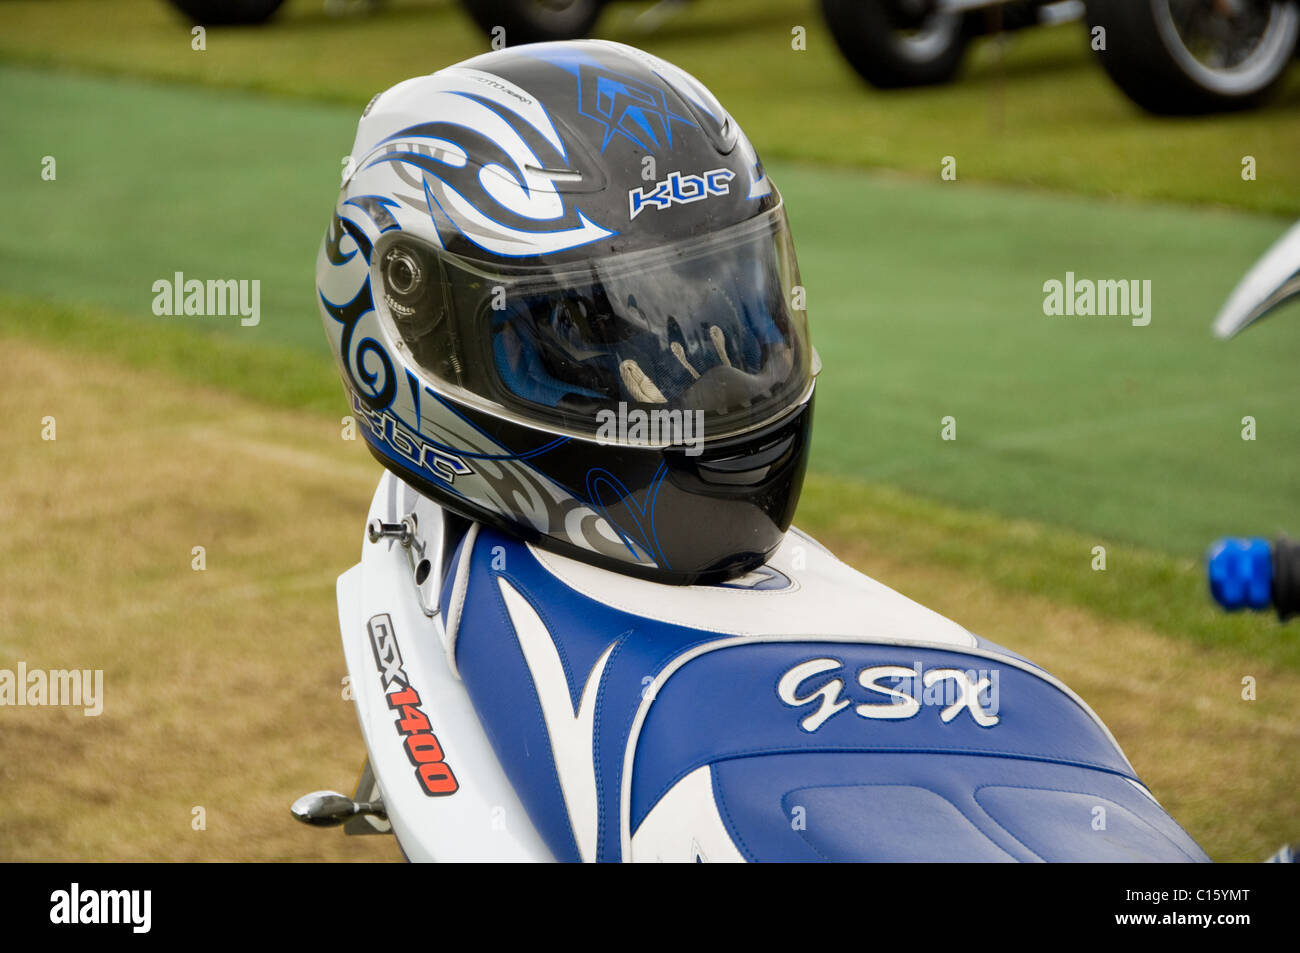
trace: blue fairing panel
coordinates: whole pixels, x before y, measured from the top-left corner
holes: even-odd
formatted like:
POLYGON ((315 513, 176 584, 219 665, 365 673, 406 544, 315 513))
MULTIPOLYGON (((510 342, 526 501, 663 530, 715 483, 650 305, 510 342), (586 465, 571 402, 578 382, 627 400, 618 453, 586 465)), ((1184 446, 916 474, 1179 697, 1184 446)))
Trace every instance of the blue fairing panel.
POLYGON ((502 594, 503 583, 524 598, 541 619, 554 644, 563 671, 568 701, 575 712, 589 675, 601 654, 613 647, 599 690, 592 744, 600 816, 597 860, 621 859, 619 811, 623 758, 646 674, 657 672, 685 647, 717 638, 713 633, 660 623, 613 608, 574 592, 545 571, 526 545, 485 527, 474 544, 456 654, 459 671, 491 743, 541 836, 559 860, 580 859, 538 694, 502 594))

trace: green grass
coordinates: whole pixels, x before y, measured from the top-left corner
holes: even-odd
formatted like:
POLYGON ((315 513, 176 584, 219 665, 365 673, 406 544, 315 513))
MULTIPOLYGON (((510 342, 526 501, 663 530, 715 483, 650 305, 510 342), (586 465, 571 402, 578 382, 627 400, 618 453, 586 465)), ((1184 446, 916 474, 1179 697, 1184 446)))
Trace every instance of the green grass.
MULTIPOLYGON (((1300 672, 1300 641, 1283 636, 1272 614, 1224 614, 1213 605, 1207 591, 1203 563, 1197 558, 1176 558, 1165 553, 974 508, 948 506, 892 488, 814 474, 805 489, 796 523, 829 543, 839 555, 852 561, 867 552, 892 562, 949 569, 1001 593, 1048 594, 1055 605, 1076 607, 1108 620, 1138 624, 1194 643, 1204 649, 1223 648, 1300 672), (1105 545, 1105 569, 1095 568, 1094 545, 1105 545)), ((959 620, 962 616, 960 604, 942 609, 959 620)), ((993 631, 981 634, 996 642, 1001 637, 993 631)))
MULTIPOLYGON (((125 79, 107 80, 0 68, 11 131, 0 154, 0 172, 16 214, 28 227, 7 230, 0 242, 0 287, 40 298, 93 302, 132 316, 152 317, 153 281, 181 272, 195 278, 245 278, 261 280, 261 323, 241 332, 326 353, 313 307, 312 278, 316 252, 335 199, 342 156, 350 149, 356 118, 346 109, 300 102, 288 103, 245 93, 162 86, 125 79), (55 158, 55 180, 41 178, 43 156, 55 158)), ((238 328, 239 318, 211 319, 238 328)))
MULTIPOLYGON (((1091 194, 1218 204, 1289 215, 1300 215, 1300 127, 1293 115, 1300 98, 1300 69, 1294 70, 1279 99, 1266 110, 1231 116, 1172 120, 1147 118, 1111 85, 1087 48, 1081 23, 1015 34, 1005 42, 977 42, 960 82, 943 88, 885 94, 866 87, 839 56, 812 0, 695 0, 657 30, 647 32, 636 25, 645 3, 614 3, 598 25, 598 34, 648 48, 695 73, 727 104, 766 158, 803 159, 850 166, 898 169, 918 178, 937 179, 942 156, 956 156, 961 178, 1091 194), (1243 155, 1256 156, 1259 180, 1243 183, 1240 173, 1243 155), (807 27, 807 50, 791 50, 793 27, 807 27)), ((203 51, 193 51, 189 27, 161 0, 10 0, 0 5, 0 60, 253 90, 338 102, 358 110, 374 93, 410 76, 425 73, 486 50, 486 42, 451 0, 392 0, 375 16, 334 19, 322 13, 322 0, 291 0, 269 25, 252 28, 211 28, 203 51)), ((6 104, 17 96, 0 86, 6 104)))
POLYGON ((1197 554, 1216 534, 1283 531, 1300 524, 1300 420, 1295 413, 1300 326, 1291 312, 1226 345, 1209 335, 1208 322, 1238 277, 1284 225, 1243 215, 1031 195, 1006 189, 913 184, 800 169, 779 170, 791 205, 814 329, 825 363, 819 394, 813 467, 837 474, 1188 555, 1197 554), (1069 271, 1085 276, 1151 280, 1153 321, 1139 328, 1123 318, 1045 317, 1042 284, 1069 271), (1242 417, 1256 417, 1257 441, 1241 440, 1242 417), (957 440, 940 440, 941 419, 955 417, 957 440))
MULTIPOLYGON (((1207 332, 1211 317, 1240 274, 1285 226, 1278 219, 1230 211, 1105 201, 959 182, 944 183, 778 162, 769 165, 787 197, 807 287, 815 339, 824 358, 813 459, 815 470, 905 491, 1191 557, 1220 534, 1293 531, 1300 527, 1300 420, 1294 412, 1300 322, 1281 318, 1225 346, 1207 332), (1042 284, 1066 274, 1152 281, 1151 326, 1134 328, 1126 319, 1045 317, 1042 284), (940 440, 940 420, 957 419, 957 441, 940 440), (1258 440, 1241 440, 1241 419, 1256 417, 1258 440)), ((350 146, 354 109, 233 92, 0 68, 0 82, 9 91, 10 133, 0 164, 11 221, 32 224, 0 233, 0 291, 20 298, 25 323, 62 325, 40 302, 93 307, 104 313, 85 329, 97 347, 158 351, 215 384, 225 374, 236 389, 265 375, 270 389, 321 407, 337 396, 310 285, 315 252, 336 189, 338 160, 350 146), (246 329, 236 318, 154 318, 152 283, 177 271, 199 278, 259 278, 262 322, 246 329), (295 350, 292 373, 274 373, 253 354, 295 350), (39 160, 48 153, 58 160, 56 181, 42 181, 39 160), (235 338, 248 359, 221 358, 235 338)))
MULTIPOLYGON (((301 792, 325 786, 348 790, 364 755, 352 705, 344 696, 333 593, 335 574, 358 557, 362 512, 381 468, 328 417, 241 398, 227 386, 177 378, 109 354, 79 354, 62 334, 38 342, 0 333, 0 348, 19 372, 0 386, 0 414, 15 424, 7 454, 0 456, 0 520, 43 527, 40 546, 20 532, 0 536, 0 666, 104 669, 104 714, 88 719, 75 709, 0 706, 0 860, 175 860, 398 859, 394 841, 310 830, 289 820, 286 807, 301 792), (58 440, 43 441, 39 421, 55 414, 58 440), (193 571, 194 545, 206 547, 206 570, 193 571), (190 826, 196 805, 207 810, 206 829, 190 826)), ((1179 822, 1218 860, 1257 860, 1295 836, 1294 698, 1300 697, 1300 673, 1265 619, 1216 617, 1197 588, 1195 567, 1116 546, 1105 574, 1087 570, 1079 540, 1050 528, 937 505, 899 493, 816 476, 810 480, 800 521, 869 575, 1048 668, 1078 691, 1113 730, 1143 780, 1179 822), (1244 675, 1258 680, 1257 700, 1239 697, 1244 675)))
MULTIPOLYGON (((1206 593, 1201 562, 1193 555, 1178 555, 1095 533, 1085 533, 1002 513, 983 505, 957 507, 891 486, 817 470, 808 480, 796 522, 817 536, 823 536, 848 559, 868 553, 899 563, 944 568, 981 580, 981 585, 1014 594, 1048 594, 1059 604, 1077 607, 1114 622, 1136 623, 1207 648, 1220 647, 1300 672, 1300 643, 1280 632, 1271 615, 1224 615, 1213 608, 1206 593), (1106 546, 1106 571, 1094 571, 1092 548, 1106 546)), ((162 374, 192 386, 219 389, 266 406, 336 416, 346 410, 336 375, 327 363, 294 348, 272 346, 246 335, 205 333, 183 325, 158 323, 145 336, 130 334, 131 320, 101 309, 55 305, 0 295, 0 333, 58 348, 73 367, 79 359, 110 360, 146 374, 162 374)), ((959 606, 947 610, 960 620, 959 606)), ((983 634, 997 642, 997 632, 983 634)))
POLYGON ((134 369, 161 372, 188 383, 220 389, 273 406, 339 416, 347 412, 343 388, 332 362, 325 356, 247 336, 221 333, 155 320, 142 327, 141 321, 92 305, 64 306, 34 298, 0 295, 0 328, 7 333, 63 348, 71 362, 80 355, 110 358, 134 369))

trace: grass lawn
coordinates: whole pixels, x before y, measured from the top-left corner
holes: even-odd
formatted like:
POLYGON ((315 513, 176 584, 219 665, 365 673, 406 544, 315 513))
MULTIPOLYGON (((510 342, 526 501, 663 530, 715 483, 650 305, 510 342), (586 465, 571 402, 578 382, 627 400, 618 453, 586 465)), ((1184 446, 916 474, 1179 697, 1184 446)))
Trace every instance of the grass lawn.
MULTIPOLYGON (((1005 43, 976 43, 961 82, 941 89, 882 94, 866 87, 839 56, 812 0, 694 0, 658 29, 647 32, 636 25, 646 3, 613 3, 598 25, 598 35, 644 47, 695 73, 729 107, 766 158, 804 159, 849 166, 891 168, 925 179, 937 178, 942 156, 953 155, 963 178, 1090 194, 1217 204, 1300 216, 1300 125, 1293 116, 1300 99, 1300 69, 1294 69, 1279 100, 1266 110, 1227 117, 1154 121, 1142 114, 1110 83, 1089 52, 1082 23, 1015 34, 1005 43), (1258 180, 1243 183, 1240 162, 1248 154, 1258 162, 1258 180), (792 50, 792 28, 807 27, 806 51, 792 50)), ((190 28, 161 0, 8 0, 0 6, 0 60, 128 74, 166 81, 250 89, 347 104, 357 113, 374 93, 410 76, 426 73, 487 49, 487 42, 452 0, 389 0, 375 16, 335 18, 324 15, 322 0, 292 0, 263 28, 210 28, 203 52, 192 50, 190 28)), ((309 163, 328 157, 302 149, 309 163)), ((6 103, 16 98, 0 87, 6 103)))
MULTIPOLYGON (((1226 346, 1209 336, 1209 320, 1240 274, 1285 226, 1279 219, 1236 211, 1106 201, 965 182, 942 182, 776 161, 771 172, 786 194, 798 244, 816 341, 824 359, 812 466, 822 472, 1091 533, 1091 546, 1125 541, 1191 558, 1221 534, 1271 533, 1300 527, 1300 421, 1293 412, 1300 322, 1276 320, 1226 346), (1071 271, 1082 277, 1151 281, 1151 324, 1136 328, 1125 318, 1046 317, 1042 285, 1071 271), (955 417, 957 440, 940 440, 941 419, 955 417), (1241 440, 1242 417, 1256 418, 1257 440, 1241 440)), ((0 161, 11 216, 40 226, 8 229, 0 237, 0 291, 25 300, 1 319, 38 324, 49 317, 38 302, 90 303, 125 318, 117 333, 131 349, 153 350, 152 284, 177 272, 200 278, 255 278, 261 281, 261 323, 245 329, 236 318, 162 319, 275 350, 295 349, 329 367, 310 282, 315 252, 334 197, 340 157, 351 147, 354 109, 239 92, 0 68, 0 82, 11 92, 12 133, 0 161), (56 156, 57 179, 47 182, 38 174, 42 155, 56 156)), ((302 367, 319 391, 277 375, 264 385, 324 403, 337 392, 321 372, 302 367)), ((192 346, 212 347, 210 334, 195 334, 192 346)))
MULTIPOLYGON (((0 859, 228 860, 399 859, 393 839, 308 829, 289 819, 288 804, 309 789, 350 786, 365 754, 351 703, 342 697, 343 666, 334 611, 334 576, 358 557, 365 504, 380 471, 358 443, 343 442, 334 418, 266 404, 105 357, 69 358, 61 346, 2 335, 0 348, 26 375, 0 384, 0 415, 17 423, 10 453, 0 457, 0 518, 6 526, 40 525, 41 544, 15 531, 0 539, 0 669, 100 668, 105 672, 102 715, 57 708, 0 707, 0 859), (57 420, 57 440, 41 440, 41 417, 57 420), (205 570, 193 570, 194 546, 205 547, 205 570), (193 828, 195 807, 205 808, 206 829, 193 828)), ((1053 583, 1032 594, 1016 582, 1017 559, 995 572, 978 572, 951 557, 965 537, 968 553, 1016 540, 1022 553, 1042 556, 1069 542, 1037 528, 813 477, 802 522, 865 572, 1049 668, 1079 692, 1108 724, 1155 795, 1216 860, 1257 860, 1293 836, 1297 730, 1291 707, 1300 690, 1300 672, 1241 645, 1194 644, 1157 626, 1070 604, 1053 583), (1242 701, 1239 687, 1245 674, 1257 678, 1258 700, 1242 701), (848 524, 828 512, 846 501, 862 515, 848 524)), ((1117 553, 1115 576, 1149 583, 1160 557, 1117 553)), ((1203 605, 1182 605, 1184 619, 1210 613, 1203 605)), ((1048 579, 1061 572, 1042 559, 1048 579)))

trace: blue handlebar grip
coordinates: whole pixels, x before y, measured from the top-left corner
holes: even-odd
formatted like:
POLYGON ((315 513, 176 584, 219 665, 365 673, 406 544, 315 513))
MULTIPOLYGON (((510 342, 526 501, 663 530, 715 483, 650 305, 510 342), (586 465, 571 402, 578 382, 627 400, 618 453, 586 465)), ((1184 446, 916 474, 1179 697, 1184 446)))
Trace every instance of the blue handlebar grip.
POLYGON ((1208 558, 1208 576, 1211 593, 1216 602, 1227 611, 1235 611, 1245 608, 1262 611, 1271 605, 1273 584, 1273 564, 1272 549, 1268 540, 1260 538, 1245 539, 1229 538, 1218 541, 1211 549, 1208 558))

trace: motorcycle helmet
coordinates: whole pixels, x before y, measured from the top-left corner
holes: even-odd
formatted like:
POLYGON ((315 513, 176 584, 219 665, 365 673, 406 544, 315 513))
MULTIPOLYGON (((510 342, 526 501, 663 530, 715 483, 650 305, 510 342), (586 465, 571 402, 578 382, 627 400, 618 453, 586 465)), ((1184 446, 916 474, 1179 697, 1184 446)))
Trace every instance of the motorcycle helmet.
POLYGON ((361 433, 374 457, 404 481, 455 514, 504 529, 548 549, 614 570, 677 584, 720 582, 754 569, 774 551, 792 520, 807 460, 817 360, 810 341, 794 251, 780 195, 735 121, 697 80, 661 59, 620 43, 586 40, 524 45, 484 54, 424 77, 407 80, 376 96, 363 112, 337 203, 318 256, 317 290, 322 319, 361 433))

